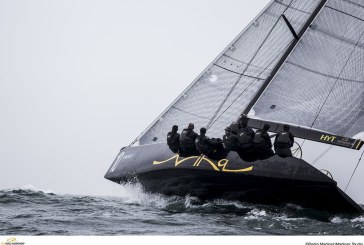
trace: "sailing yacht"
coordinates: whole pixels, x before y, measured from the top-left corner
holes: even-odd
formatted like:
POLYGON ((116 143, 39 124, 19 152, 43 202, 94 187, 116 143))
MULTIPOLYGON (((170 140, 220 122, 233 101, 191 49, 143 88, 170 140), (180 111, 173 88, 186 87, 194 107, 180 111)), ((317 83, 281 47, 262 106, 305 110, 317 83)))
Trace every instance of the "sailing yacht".
POLYGON ((275 204, 294 203, 305 207, 321 209, 330 212, 364 213, 358 203, 364 203, 364 193, 361 188, 364 169, 363 163, 364 111, 364 2, 357 0, 272 0, 261 12, 149 127, 130 145, 121 149, 104 177, 117 183, 134 180, 139 181, 147 191, 162 193, 168 195, 194 195, 204 199, 215 198, 233 199, 256 203, 275 204), (288 124, 296 138, 293 157, 283 158, 276 155, 266 160, 245 161, 235 152, 230 152, 225 159, 213 160, 204 155, 185 157, 172 153, 166 144, 166 135, 173 125, 186 126, 192 121, 197 128, 207 127, 209 136, 218 138, 222 136, 224 128, 236 120, 242 112, 248 116, 249 126, 260 130, 266 122, 270 127, 270 133, 276 133, 282 130, 284 124, 288 124))

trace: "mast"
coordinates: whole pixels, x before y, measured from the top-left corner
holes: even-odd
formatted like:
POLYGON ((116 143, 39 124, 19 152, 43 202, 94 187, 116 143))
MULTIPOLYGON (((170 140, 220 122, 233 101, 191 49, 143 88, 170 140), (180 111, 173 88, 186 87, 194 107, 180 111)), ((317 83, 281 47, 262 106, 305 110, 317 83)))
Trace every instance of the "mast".
MULTIPOLYGON (((295 38, 284 54, 278 62, 277 64, 272 71, 271 75, 269 76, 263 84, 261 88, 257 91, 257 93, 244 110, 243 112, 246 116, 252 108, 256 103, 267 87, 280 69, 287 58, 298 43, 313 21, 317 16, 327 2, 327 0, 321 0, 320 4, 317 7, 305 24, 299 33, 297 34, 298 38, 293 34, 295 38)), ((290 25, 287 19, 284 19, 287 25, 291 32, 292 32, 290 25)))

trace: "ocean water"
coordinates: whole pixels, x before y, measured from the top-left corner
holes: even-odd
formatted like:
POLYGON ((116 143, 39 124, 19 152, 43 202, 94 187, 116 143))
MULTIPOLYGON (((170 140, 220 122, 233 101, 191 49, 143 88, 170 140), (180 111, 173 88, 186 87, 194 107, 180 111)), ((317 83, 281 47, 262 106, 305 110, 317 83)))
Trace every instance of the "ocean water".
POLYGON ((364 235, 364 216, 359 216, 331 215, 326 213, 289 204, 279 207, 222 200, 202 201, 195 197, 189 196, 182 197, 145 193, 139 184, 125 184, 120 187, 120 195, 111 197, 66 195, 40 190, 30 186, 18 189, 6 190, 0 190, 0 235, 364 235))

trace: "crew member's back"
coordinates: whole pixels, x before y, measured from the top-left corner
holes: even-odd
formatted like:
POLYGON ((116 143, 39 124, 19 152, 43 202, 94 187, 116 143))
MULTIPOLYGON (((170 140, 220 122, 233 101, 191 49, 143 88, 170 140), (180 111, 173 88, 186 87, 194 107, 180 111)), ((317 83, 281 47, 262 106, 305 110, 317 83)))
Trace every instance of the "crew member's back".
POLYGON ((198 135, 198 134, 193 131, 194 127, 194 123, 190 123, 187 128, 183 130, 180 136, 180 155, 183 156, 188 156, 197 155, 199 154, 196 148, 195 141, 198 135))
POLYGON ((167 144, 172 152, 177 153, 179 152, 180 145, 179 141, 180 135, 177 131, 178 131, 178 127, 179 126, 175 125, 172 127, 172 131, 167 134, 167 144))
POLYGON ((206 128, 201 128, 200 131, 200 135, 198 136, 197 137, 195 141, 197 151, 201 154, 208 155, 210 155, 209 154, 211 150, 211 142, 209 138, 205 135, 206 133, 206 128))
POLYGON ((248 161, 252 161, 256 160, 255 154, 253 146, 253 139, 255 134, 252 128, 248 127, 247 122, 248 121, 243 121, 240 126, 237 136, 238 140, 238 149, 237 151, 239 155, 243 160, 248 161))
POLYGON ((223 137, 223 141, 224 147, 227 153, 228 152, 233 151, 237 151, 238 147, 238 139, 236 135, 232 133, 232 131, 230 127, 227 127, 225 130, 225 135, 223 137))
POLYGON ((256 157, 256 158, 261 160, 266 159, 274 155, 274 153, 272 149, 272 144, 268 131, 271 125, 265 124, 263 128, 256 131, 253 141, 254 149, 256 157))
POLYGON ((291 147, 293 146, 294 142, 294 138, 293 134, 288 130, 290 129, 289 125, 284 125, 283 130, 284 131, 279 132, 276 137, 275 139, 274 146, 276 154, 282 157, 292 157, 291 147))

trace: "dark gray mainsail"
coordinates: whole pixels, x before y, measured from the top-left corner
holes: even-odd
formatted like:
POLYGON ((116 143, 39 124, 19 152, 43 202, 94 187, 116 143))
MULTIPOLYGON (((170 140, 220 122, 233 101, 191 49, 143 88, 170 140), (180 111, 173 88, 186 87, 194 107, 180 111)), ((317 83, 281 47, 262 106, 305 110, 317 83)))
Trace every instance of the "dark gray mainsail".
POLYGON ((221 137, 224 128, 234 120, 248 105, 262 87, 289 48, 292 43, 296 41, 282 15, 286 18, 297 33, 303 29, 322 1, 316 0, 276 0, 271 2, 258 16, 208 67, 162 114, 134 143, 143 145, 159 142, 165 142, 165 138, 172 125, 177 124, 182 128, 192 121, 196 128, 203 127, 209 127, 208 136, 213 137, 221 137))

